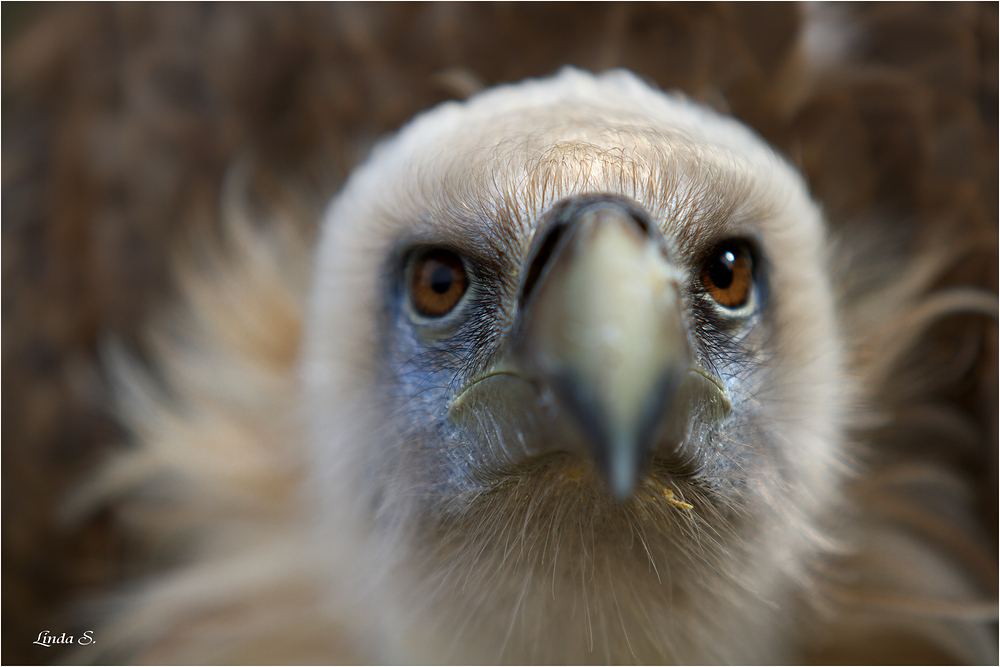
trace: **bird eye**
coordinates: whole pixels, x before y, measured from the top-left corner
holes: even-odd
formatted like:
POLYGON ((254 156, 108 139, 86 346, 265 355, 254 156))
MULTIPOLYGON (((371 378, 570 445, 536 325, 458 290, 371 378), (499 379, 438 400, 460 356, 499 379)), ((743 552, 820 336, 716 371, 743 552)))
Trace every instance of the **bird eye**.
POLYGON ((440 317, 451 311, 459 301, 466 290, 468 283, 467 276, 462 262, 458 255, 450 251, 442 249, 434 249, 426 252, 418 258, 413 269, 410 288, 413 305, 420 314, 429 317, 440 317))
POLYGON ((749 252, 746 248, 734 243, 724 243, 714 250, 701 270, 701 283, 716 302, 726 308, 734 309, 743 306, 748 300, 753 283, 752 262, 749 252))

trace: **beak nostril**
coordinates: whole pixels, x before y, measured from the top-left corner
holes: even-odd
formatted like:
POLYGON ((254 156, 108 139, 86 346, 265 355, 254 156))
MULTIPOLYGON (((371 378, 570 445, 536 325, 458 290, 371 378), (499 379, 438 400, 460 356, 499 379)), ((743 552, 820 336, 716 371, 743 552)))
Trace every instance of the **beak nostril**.
POLYGON ((522 287, 519 300, 519 307, 523 309, 533 290, 540 278, 551 257, 554 253, 566 229, 566 225, 558 224, 553 224, 545 234, 544 239, 531 260, 522 287))
POLYGON ((572 236, 579 223, 590 215, 598 214, 602 208, 614 211, 619 219, 631 220, 640 231, 640 235, 652 238, 656 236, 653 225, 645 211, 640 205, 624 197, 613 195, 596 195, 592 194, 570 197, 554 205, 546 214, 540 225, 530 251, 519 296, 519 308, 523 310, 542 278, 553 257, 561 245, 572 236))

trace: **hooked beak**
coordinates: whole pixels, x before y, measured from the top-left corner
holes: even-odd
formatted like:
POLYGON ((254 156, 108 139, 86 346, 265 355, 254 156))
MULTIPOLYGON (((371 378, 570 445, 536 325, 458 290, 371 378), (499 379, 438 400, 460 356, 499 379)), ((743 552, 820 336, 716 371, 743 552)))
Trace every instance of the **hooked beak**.
POLYGON ((619 197, 587 195, 565 200, 550 210, 537 232, 522 277, 517 321, 507 354, 465 386, 449 406, 450 419, 478 438, 482 455, 502 469, 510 463, 561 450, 592 459, 603 476, 613 497, 622 502, 632 494, 649 460, 655 457, 667 470, 688 475, 700 466, 702 451, 686 437, 692 418, 716 422, 727 415, 731 406, 723 386, 693 361, 679 297, 679 273, 669 259, 662 235, 638 204, 619 197))
POLYGON ((634 489, 652 444, 660 434, 682 379, 690 366, 690 353, 679 301, 676 268, 668 261, 662 241, 637 207, 615 200, 603 199, 566 210, 538 243, 527 277, 536 276, 534 284, 524 285, 522 319, 514 356, 530 375, 548 386, 564 410, 572 416, 589 441, 591 452, 616 498, 623 501, 634 489))

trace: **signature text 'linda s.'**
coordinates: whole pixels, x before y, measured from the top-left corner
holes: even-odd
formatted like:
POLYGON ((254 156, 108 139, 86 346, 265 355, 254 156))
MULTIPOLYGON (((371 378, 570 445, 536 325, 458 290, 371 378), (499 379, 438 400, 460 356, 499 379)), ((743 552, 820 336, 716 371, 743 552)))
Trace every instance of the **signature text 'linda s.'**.
POLYGON ((96 642, 93 636, 93 630, 85 631, 80 637, 75 639, 73 635, 67 635, 65 632, 60 635, 53 635, 47 629, 38 634, 37 639, 32 643, 46 647, 50 647, 56 644, 71 644, 75 643, 85 646, 96 642))

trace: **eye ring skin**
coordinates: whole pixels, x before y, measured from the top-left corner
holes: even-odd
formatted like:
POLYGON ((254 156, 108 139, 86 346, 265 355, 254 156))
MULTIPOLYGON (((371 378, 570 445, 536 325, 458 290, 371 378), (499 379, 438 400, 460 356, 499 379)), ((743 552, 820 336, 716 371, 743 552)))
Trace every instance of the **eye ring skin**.
POLYGON ((726 317, 741 319, 754 312, 758 304, 759 295, 758 272, 759 265, 751 244, 741 239, 724 240, 713 246, 701 262, 697 277, 700 290, 711 303, 715 310, 726 317))
POLYGON ((461 258, 454 252, 444 249, 432 248, 418 255, 411 270, 409 285, 410 297, 416 310, 423 316, 436 319, 444 316, 451 312, 461 299, 468 287, 467 273, 461 258))
POLYGON ((457 328, 464 320, 468 304, 478 292, 478 280, 476 272, 464 254, 447 245, 421 244, 406 251, 403 256, 400 283, 405 311, 410 321, 420 329, 434 337, 445 335, 457 328), (461 292, 447 310, 438 315, 423 312, 416 301, 413 290, 414 282, 417 278, 416 272, 420 267, 421 261, 438 253, 450 256, 461 269, 464 285, 461 292))

